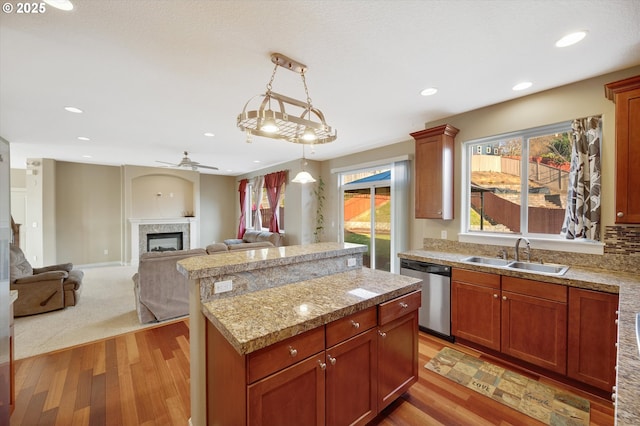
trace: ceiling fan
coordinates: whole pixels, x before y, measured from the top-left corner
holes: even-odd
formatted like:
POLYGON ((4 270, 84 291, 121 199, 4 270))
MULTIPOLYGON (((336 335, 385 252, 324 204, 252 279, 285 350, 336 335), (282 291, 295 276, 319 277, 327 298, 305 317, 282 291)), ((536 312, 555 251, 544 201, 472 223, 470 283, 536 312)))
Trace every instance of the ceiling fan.
POLYGON ((200 168, 215 170, 219 170, 217 167, 209 166, 200 164, 199 162, 193 161, 188 157, 188 151, 183 151, 184 156, 181 161, 177 164, 156 160, 156 162, 168 165, 167 167, 173 167, 186 169, 190 169, 195 171, 200 168))

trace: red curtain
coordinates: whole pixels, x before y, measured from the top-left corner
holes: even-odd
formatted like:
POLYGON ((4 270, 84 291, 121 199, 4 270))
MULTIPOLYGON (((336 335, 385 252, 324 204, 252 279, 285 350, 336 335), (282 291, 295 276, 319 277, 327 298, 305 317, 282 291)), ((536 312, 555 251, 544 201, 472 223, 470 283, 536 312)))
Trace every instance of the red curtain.
POLYGON ((269 232, 279 232, 279 227, 277 215, 276 213, 279 205, 279 202, 283 185, 286 180, 286 171, 280 171, 274 173, 268 174, 264 176, 264 182, 270 209, 271 211, 271 217, 269 225, 269 232))
POLYGON ((245 204, 246 196, 246 190, 248 183, 247 179, 240 180, 238 192, 239 190, 240 211, 241 211, 239 224, 237 238, 242 238, 246 230, 246 202, 245 204))

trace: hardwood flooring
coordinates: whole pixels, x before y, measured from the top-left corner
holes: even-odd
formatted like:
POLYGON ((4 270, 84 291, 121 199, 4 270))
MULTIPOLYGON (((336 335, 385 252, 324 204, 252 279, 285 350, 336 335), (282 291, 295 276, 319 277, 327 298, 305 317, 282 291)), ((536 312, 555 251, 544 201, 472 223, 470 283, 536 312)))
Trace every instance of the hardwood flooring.
MULTIPOLYGON (((189 387, 189 350, 188 319, 170 323, 80 346, 16 361, 16 407, 11 419, 11 426, 56 425, 187 425, 190 414, 189 387)), ((402 397, 386 409, 370 424, 386 426, 449 425, 534 425, 540 423, 501 404, 454 383, 424 368, 424 364, 446 345, 476 356, 482 357, 478 352, 420 333, 419 348, 420 356, 419 381, 402 397)), ((574 389, 569 390, 591 401, 591 425, 613 425, 613 405, 609 402, 574 389)), ((539 381, 552 382, 540 376, 539 381)), ((528 373, 518 371, 530 377, 535 377, 528 373)))

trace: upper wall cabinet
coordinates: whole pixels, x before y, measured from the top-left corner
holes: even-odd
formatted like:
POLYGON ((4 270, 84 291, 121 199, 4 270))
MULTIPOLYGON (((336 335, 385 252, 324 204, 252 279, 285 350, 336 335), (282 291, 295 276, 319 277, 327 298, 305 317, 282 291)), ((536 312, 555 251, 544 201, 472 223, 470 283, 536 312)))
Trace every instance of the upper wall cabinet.
POLYGON ((634 166, 640 163, 640 75, 626 79, 614 82, 605 85, 605 93, 608 99, 614 101, 616 114, 615 120, 616 124, 616 166, 615 191, 616 223, 640 223, 640 174, 634 166))
POLYGON ((454 178, 453 162, 454 158, 454 143, 455 137, 459 130, 449 125, 444 125, 409 134, 415 139, 415 217, 420 218, 449 220, 454 218, 453 182, 454 178))

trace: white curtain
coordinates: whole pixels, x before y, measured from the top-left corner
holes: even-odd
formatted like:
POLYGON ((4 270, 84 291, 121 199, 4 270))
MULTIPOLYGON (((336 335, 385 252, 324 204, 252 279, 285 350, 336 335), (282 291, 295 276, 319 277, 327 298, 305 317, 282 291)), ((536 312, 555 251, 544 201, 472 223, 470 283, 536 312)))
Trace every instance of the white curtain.
POLYGON ((600 159, 602 127, 602 121, 601 116, 594 116, 577 119, 573 121, 571 134, 572 150, 567 203, 564 222, 561 233, 566 239, 587 239, 600 241, 600 212, 601 166, 600 159))
POLYGON ((260 209, 260 205, 262 197, 262 193, 264 182, 264 176, 257 176, 252 179, 252 185, 251 189, 253 205, 252 204, 253 226, 253 230, 262 230, 262 219, 260 209))

